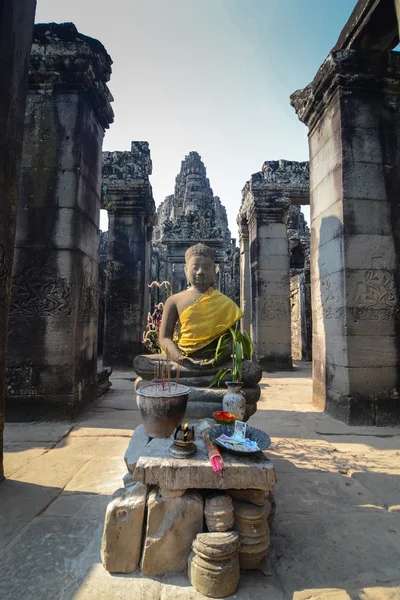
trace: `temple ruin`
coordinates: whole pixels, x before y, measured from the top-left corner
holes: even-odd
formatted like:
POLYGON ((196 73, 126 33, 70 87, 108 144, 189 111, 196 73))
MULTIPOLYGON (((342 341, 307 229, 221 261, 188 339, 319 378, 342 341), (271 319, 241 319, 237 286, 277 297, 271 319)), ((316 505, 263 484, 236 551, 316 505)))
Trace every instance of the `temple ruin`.
POLYGON ((103 363, 110 366, 131 367, 134 356, 142 352, 142 335, 150 305, 150 298, 148 287, 150 272, 150 260, 152 232, 155 221, 155 205, 149 180, 152 170, 152 164, 148 142, 132 142, 130 151, 104 152, 102 172, 103 184, 103 206, 108 212, 109 227, 107 239, 107 259, 104 308, 103 363))
MULTIPOLYGON (((182 162, 180 172, 176 178, 174 194, 167 197, 157 210, 157 225, 154 230, 151 276, 151 281, 170 281, 173 294, 186 288, 186 280, 184 272, 184 253, 189 246, 201 242, 214 249, 216 268, 215 287, 238 303, 239 299, 239 251, 229 229, 226 211, 219 198, 213 194, 201 156, 196 152, 190 152, 182 162)), ((152 293, 154 301, 156 291, 152 293)))
POLYGON ((100 168, 101 150, 105 131, 113 121, 112 98, 107 86, 111 71, 111 59, 100 42, 79 33, 72 23, 50 24, 35 25, 30 61, 29 79, 20 183, 9 326, 7 365, 7 400, 8 414, 21 418, 37 418, 42 415, 74 415, 85 404, 97 397, 98 256, 101 172, 100 168))
MULTIPOLYGON (((299 163, 291 161, 265 161, 261 171, 252 175, 242 191, 242 202, 239 213, 238 220, 240 243, 240 271, 241 307, 244 312, 243 327, 249 326, 255 346, 256 358, 264 369, 292 369, 291 334, 290 280, 291 265, 287 224, 287 217, 290 205, 309 204, 309 167, 307 162, 299 163)), ((306 245, 299 230, 296 241, 293 236, 292 251, 297 258, 302 253, 305 259, 306 245)), ((295 212, 291 218, 293 225, 295 212)))
POLYGON ((400 286, 399 263, 400 249, 398 232, 400 153, 399 131, 400 117, 399 101, 400 53, 392 51, 399 41, 396 2, 364 0, 358 3, 337 42, 310 85, 292 95, 291 102, 299 118, 309 127, 311 223, 311 272, 313 327, 313 399, 318 407, 349 423, 382 425, 399 421, 400 332, 399 327, 400 286))

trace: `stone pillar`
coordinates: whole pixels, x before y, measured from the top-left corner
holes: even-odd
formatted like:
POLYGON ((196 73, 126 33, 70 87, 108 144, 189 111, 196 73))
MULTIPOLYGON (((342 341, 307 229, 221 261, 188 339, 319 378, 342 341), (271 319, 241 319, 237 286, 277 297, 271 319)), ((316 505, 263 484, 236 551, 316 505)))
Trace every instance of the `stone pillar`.
POLYGON ((0 87, 0 118, 2 125, 2 133, 0 137, 0 300, 0 481, 4 478, 3 463, 3 440, 5 397, 5 384, 9 302, 11 289, 11 276, 14 250, 16 215, 17 210, 19 173, 22 149, 24 116, 28 76, 28 70, 34 19, 36 0, 9 0, 2 3, 0 10, 0 71, 2 75, 2 83, 0 87))
POLYGON ((352 50, 342 50, 331 53, 310 86, 292 96, 291 101, 301 119, 309 128, 311 187, 311 268, 313 319, 313 396, 315 404, 338 418, 352 424, 392 424, 400 421, 399 381, 400 373, 400 238, 398 228, 400 217, 399 199, 400 193, 400 55, 396 52, 364 52, 352 50))
POLYGON ((241 322, 242 324, 242 330, 250 331, 251 317, 251 291, 250 268, 249 236, 248 228, 246 222, 241 222, 240 220, 239 225, 240 230, 239 233, 240 255, 240 307, 244 314, 241 322))
POLYGON ((10 313, 7 396, 9 414, 24 418, 65 415, 73 416, 83 404, 96 398, 97 372, 98 256, 101 171, 101 150, 104 132, 114 118, 110 103, 112 99, 106 84, 111 74, 111 60, 100 42, 79 33, 72 23, 56 24, 35 25, 31 57, 20 187, 12 295, 10 313))
POLYGON ((308 162, 280 161, 265 161, 261 171, 252 175, 242 191, 242 201, 237 222, 247 224, 249 235, 250 270, 251 282, 251 333, 255 348, 255 356, 265 370, 292 369, 291 346, 290 298, 289 272, 290 268, 288 240, 286 222, 287 212, 291 204, 309 204, 309 169, 308 162))
POLYGON ((291 338, 292 354, 293 360, 300 360, 311 361, 311 304, 309 274, 309 268, 302 272, 291 277, 290 283, 291 305, 291 338))
POLYGON ((289 278, 290 265, 288 241, 285 220, 285 213, 288 206, 287 201, 272 203, 267 207, 260 208, 256 202, 249 216, 249 242, 250 246, 252 315, 251 326, 252 337, 255 344, 255 352, 257 360, 264 369, 283 370, 292 368, 291 347, 290 285, 289 278))
POLYGON ((151 272, 148 247, 151 243, 151 229, 154 221, 155 207, 149 177, 152 171, 150 152, 147 142, 132 142, 131 152, 103 152, 103 179, 106 203, 109 217, 109 230, 107 264, 107 275, 105 301, 105 321, 103 355, 103 364, 109 366, 132 367, 133 358, 143 352, 142 337, 146 323, 150 294, 148 286, 151 282, 151 272))

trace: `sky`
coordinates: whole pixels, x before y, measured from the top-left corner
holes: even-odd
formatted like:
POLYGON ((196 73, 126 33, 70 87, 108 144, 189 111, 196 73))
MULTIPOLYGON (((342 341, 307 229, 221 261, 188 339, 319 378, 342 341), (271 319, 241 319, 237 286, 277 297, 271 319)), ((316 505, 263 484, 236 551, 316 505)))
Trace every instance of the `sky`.
MULTIPOLYGON (((206 167, 212 189, 226 207, 232 236, 237 237, 236 217, 241 203, 241 191, 251 174, 260 170, 265 160, 308 160, 307 128, 298 119, 289 102, 289 96, 309 83, 335 43, 357 0, 111 0, 37 0, 36 22, 73 22, 80 32, 100 40, 114 61, 109 86, 114 98, 115 121, 105 135, 103 150, 129 150, 132 140, 149 141, 153 166, 151 182, 157 207, 172 192, 182 159, 192 150, 199 152, 206 167)), ((107 214, 101 210, 101 229, 107 229, 107 214)), ((308 221, 310 212, 307 207, 304 211, 308 221)))

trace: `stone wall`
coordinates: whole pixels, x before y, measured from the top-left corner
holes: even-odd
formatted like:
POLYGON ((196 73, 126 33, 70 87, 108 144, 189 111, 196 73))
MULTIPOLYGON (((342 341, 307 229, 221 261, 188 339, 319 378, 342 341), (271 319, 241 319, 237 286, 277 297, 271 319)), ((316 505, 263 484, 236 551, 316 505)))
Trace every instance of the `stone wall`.
POLYGON ((19 201, 12 295, 10 306, 7 396, 9 416, 16 418, 36 418, 40 416, 63 415, 73 416, 83 404, 96 398, 97 372, 98 260, 101 171, 101 151, 104 131, 114 119, 110 103, 112 99, 106 84, 111 74, 111 60, 101 43, 79 33, 72 23, 57 24, 36 24, 31 54, 19 201))
POLYGON ((18 196, 18 182, 22 148, 24 115, 28 76, 29 59, 33 28, 36 0, 10 0, 1 4, 0 13, 0 70, 2 79, 0 89, 0 118, 2 125, 2 133, 0 137, 0 481, 4 478, 3 465, 3 438, 5 403, 5 382, 8 327, 8 312, 11 287, 11 278, 14 249, 15 231, 18 196))

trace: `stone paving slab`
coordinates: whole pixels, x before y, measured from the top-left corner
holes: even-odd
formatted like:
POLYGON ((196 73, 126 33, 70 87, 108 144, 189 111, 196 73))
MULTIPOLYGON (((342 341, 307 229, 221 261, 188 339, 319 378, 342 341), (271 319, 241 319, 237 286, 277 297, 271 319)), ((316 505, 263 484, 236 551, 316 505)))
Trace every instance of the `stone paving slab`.
POLYGON ((339 588, 350 589, 376 586, 376 581, 395 581, 399 579, 400 549, 400 515, 383 511, 378 512, 366 508, 357 513, 325 514, 323 510, 314 511, 314 514, 289 516, 276 514, 271 542, 274 565, 288 592, 293 593, 304 589, 327 588, 339 588))
POLYGON ((385 508, 380 498, 355 479, 343 475, 339 473, 325 472, 313 472, 305 473, 279 473, 277 488, 277 494, 279 498, 279 515, 293 515, 323 511, 327 514, 338 513, 349 513, 365 508, 382 512, 385 508))
POLYGON ((196 443, 198 450, 196 454, 186 459, 173 458, 168 451, 172 443, 172 439, 153 439, 145 448, 136 464, 132 479, 148 484, 158 485, 162 488, 174 490, 179 489, 199 488, 214 489, 243 489, 250 488, 270 490, 274 489, 276 478, 273 464, 267 457, 265 453, 258 457, 246 458, 239 457, 223 452, 223 461, 224 467, 221 474, 214 473, 210 464, 205 444, 201 438, 197 438, 196 443))
POLYGON ((65 488, 65 492, 74 492, 110 494, 122 486, 122 479, 126 472, 126 467, 122 459, 104 459, 93 459, 87 462, 69 481, 65 488))
POLYGON ((63 423, 59 424, 54 422, 48 423, 44 422, 42 423, 7 423, 4 432, 4 442, 6 446, 10 442, 48 442, 52 442, 56 443, 70 432, 73 427, 73 423, 69 424, 63 423))
POLYGON ((127 448, 129 441, 127 437, 104 436, 102 437, 74 437, 68 436, 56 445, 55 448, 61 456, 75 456, 89 458, 111 458, 120 459, 124 454, 127 448))
POLYGON ((31 462, 46 453, 53 446, 53 442, 40 442, 39 446, 33 442, 24 443, 20 442, 15 443, 11 442, 6 445, 4 449, 4 467, 5 477, 9 478, 31 462))
MULTIPOLYGON (((245 600, 400 600, 400 584, 398 572, 400 547, 399 514, 396 510, 400 464, 399 428, 351 428, 320 412, 311 403, 311 381, 308 366, 302 365, 292 373, 270 373, 261 381, 262 393, 258 411, 249 423, 272 435, 272 446, 267 451, 277 471, 278 483, 275 494, 277 510, 272 532, 270 565, 251 573, 242 573, 239 589, 232 599, 245 600)), ((111 492, 122 486, 121 475, 127 471, 122 458, 138 421, 128 422, 117 413, 140 414, 132 405, 132 372, 113 373, 111 390, 90 408, 83 419, 72 425, 64 423, 6 424, 6 458, 25 464, 11 477, 22 476, 20 480, 8 480, 0 484, 0 600, 74 600, 200 600, 204 597, 192 589, 185 573, 152 579, 142 577, 138 572, 125 576, 110 576, 100 564, 100 547, 105 511, 111 492), (42 453, 35 458, 35 448, 42 453)))

